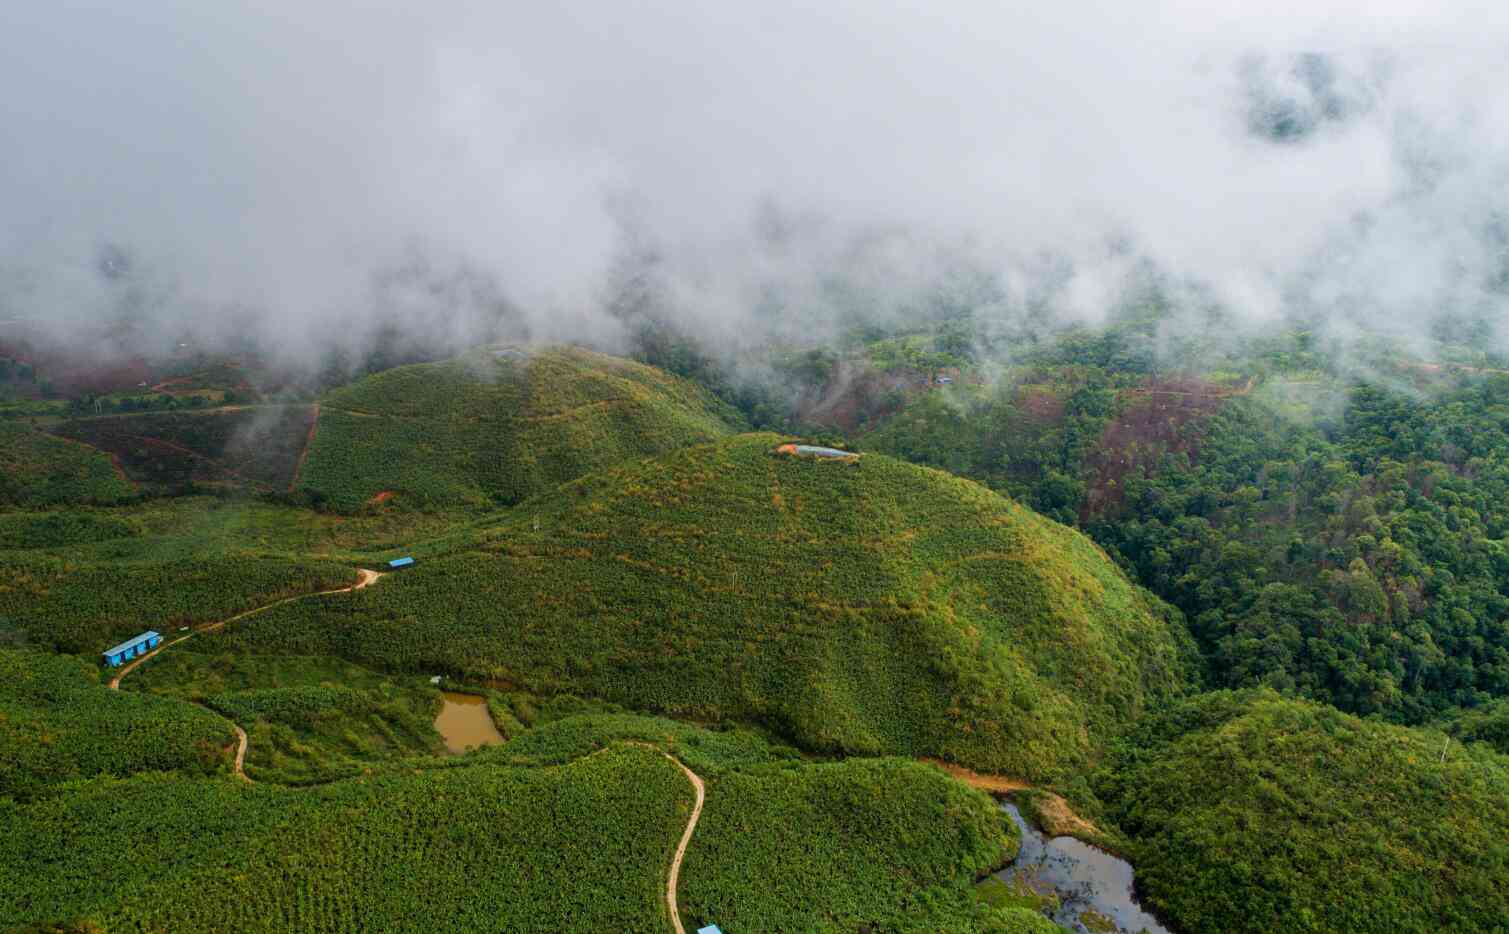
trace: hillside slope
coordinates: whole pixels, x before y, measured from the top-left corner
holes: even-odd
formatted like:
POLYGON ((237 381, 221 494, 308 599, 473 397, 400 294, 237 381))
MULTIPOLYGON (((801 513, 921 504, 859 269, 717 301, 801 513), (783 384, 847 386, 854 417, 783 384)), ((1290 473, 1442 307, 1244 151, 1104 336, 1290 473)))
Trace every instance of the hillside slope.
POLYGON ((1183 932, 1347 931, 1372 932, 1502 931, 1509 912, 1509 760, 1483 747, 1468 750, 1436 733, 1364 721, 1321 705, 1284 699, 1271 691, 1205 694, 1141 724, 1096 779, 1096 790, 1111 805, 1109 815, 1133 838, 1138 887, 1147 905, 1183 932))
POLYGON ((1082 768, 1106 739, 1150 705, 1185 689, 1185 641, 1160 604, 1132 585, 1089 540, 969 481, 872 454, 852 464, 773 455, 779 436, 755 433, 607 469, 424 550, 418 568, 345 600, 293 603, 216 635, 241 651, 340 655, 373 666, 491 678, 538 692, 573 691, 693 719, 762 721, 814 750, 939 755, 979 768, 1041 778, 1082 768))
POLYGON ((401 367, 369 377, 327 394, 299 481, 299 487, 334 508, 352 511, 381 493, 397 493, 423 505, 507 505, 609 464, 714 439, 733 431, 720 404, 702 389, 658 369, 569 346, 526 353, 510 349, 481 349, 451 361, 401 367))
POLYGON ((42 506, 66 503, 113 503, 131 497, 135 492, 130 482, 117 471, 106 454, 89 446, 54 437, 24 425, 11 422, 0 422, 0 505, 42 506))
POLYGON ((154 697, 121 695, 100 683, 97 668, 76 658, 33 652, 0 649, 0 797, 11 796, 23 800, 60 793, 68 781, 105 774, 122 776, 144 771, 179 771, 200 775, 223 769, 234 735, 228 721, 199 707, 154 697))

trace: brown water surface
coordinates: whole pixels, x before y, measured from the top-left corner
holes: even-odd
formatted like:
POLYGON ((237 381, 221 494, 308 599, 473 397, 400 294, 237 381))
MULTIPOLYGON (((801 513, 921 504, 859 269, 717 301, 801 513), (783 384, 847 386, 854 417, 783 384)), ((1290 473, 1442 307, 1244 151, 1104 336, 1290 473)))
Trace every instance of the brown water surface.
POLYGON ((444 704, 435 722, 436 729, 441 735, 449 752, 460 753, 479 746, 501 744, 505 740, 497 730, 489 715, 485 698, 475 695, 452 692, 442 692, 444 704))

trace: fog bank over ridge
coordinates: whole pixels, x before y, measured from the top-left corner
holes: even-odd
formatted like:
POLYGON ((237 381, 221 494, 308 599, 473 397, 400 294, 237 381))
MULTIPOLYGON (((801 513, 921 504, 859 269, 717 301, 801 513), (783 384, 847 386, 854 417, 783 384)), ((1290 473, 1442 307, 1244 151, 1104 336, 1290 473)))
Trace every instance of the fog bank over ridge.
POLYGON ((809 341, 858 318, 887 321, 950 303, 1008 317, 1029 309, 1092 322, 1148 282, 1189 307, 1219 306, 1255 330, 1294 314, 1419 337, 1442 312, 1487 320, 1502 347, 1509 268, 1509 10, 1501 4, 1341 0, 1248 6, 1169 0, 1041 5, 869 2, 727 4, 568 2, 535 6, 444 1, 398 12, 350 3, 266 3, 240 10, 165 0, 127 6, 26 0, 0 8, 0 217, 0 318, 42 321, 58 331, 117 314, 150 323, 143 334, 252 335, 298 360, 337 340, 361 343, 380 322, 461 344, 498 336, 619 342, 627 311, 653 312, 724 348, 778 335, 809 341))

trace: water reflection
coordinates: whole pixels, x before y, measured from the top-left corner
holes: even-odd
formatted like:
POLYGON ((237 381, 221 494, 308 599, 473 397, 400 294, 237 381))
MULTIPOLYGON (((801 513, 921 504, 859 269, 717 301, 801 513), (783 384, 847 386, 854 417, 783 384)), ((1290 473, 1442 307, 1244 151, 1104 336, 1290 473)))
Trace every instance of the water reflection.
POLYGON ((1021 833, 1021 847, 1016 861, 995 875, 1003 881, 1026 887, 1036 894, 1057 898, 1060 904, 1049 914, 1054 922, 1070 930, 1092 934, 1114 931, 1126 934, 1170 934, 1167 929, 1138 905, 1133 896, 1133 867, 1125 861, 1071 837, 1046 838, 1028 825, 1014 804, 1002 804, 1021 833))

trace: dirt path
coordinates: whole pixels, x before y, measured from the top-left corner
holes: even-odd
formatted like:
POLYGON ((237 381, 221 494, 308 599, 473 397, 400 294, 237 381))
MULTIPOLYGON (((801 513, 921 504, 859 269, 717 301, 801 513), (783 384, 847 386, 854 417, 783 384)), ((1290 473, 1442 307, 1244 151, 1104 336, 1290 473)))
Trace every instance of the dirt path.
POLYGON ((964 767, 937 759, 923 757, 921 761, 939 768, 953 777, 977 789, 994 794, 1002 794, 1029 789, 1033 787, 1030 783, 1000 775, 979 773, 964 767))
POLYGON ((371 585, 384 576, 385 572, 378 572, 365 569, 356 569, 360 579, 354 584, 346 587, 288 597, 273 603, 251 609, 226 619, 199 627, 196 632, 211 632, 224 627, 227 623, 234 622, 284 604, 309 597, 329 595, 359 590, 371 585))
POLYGON ((680 918, 676 895, 679 879, 679 874, 685 853, 700 817, 705 799, 705 782, 684 764, 666 752, 665 756, 679 767, 694 787, 695 793, 695 802, 687 824, 679 842, 669 869, 666 896, 669 913, 673 928, 676 934, 686 934, 680 918))
MULTIPOLYGON (((169 642, 165 642, 150 652, 136 659, 119 670, 109 683, 109 689, 119 691, 121 680, 142 664, 167 649, 191 638, 196 634, 220 629, 226 624, 292 601, 309 597, 356 591, 371 585, 385 574, 365 569, 357 569, 358 581, 347 587, 307 594, 297 595, 255 608, 221 621, 209 624, 169 642)), ((243 769, 245 755, 247 750, 248 738, 244 730, 232 720, 232 725, 238 737, 238 745, 234 761, 234 772, 238 778, 250 782, 243 769)), ((701 804, 701 792, 699 786, 698 812, 701 804)), ((679 852, 677 863, 679 868, 679 852)))
POLYGON ((248 744, 248 738, 244 729, 232 721, 232 725, 238 737, 238 746, 234 762, 234 774, 244 781, 251 782, 244 772, 243 766, 248 744))

